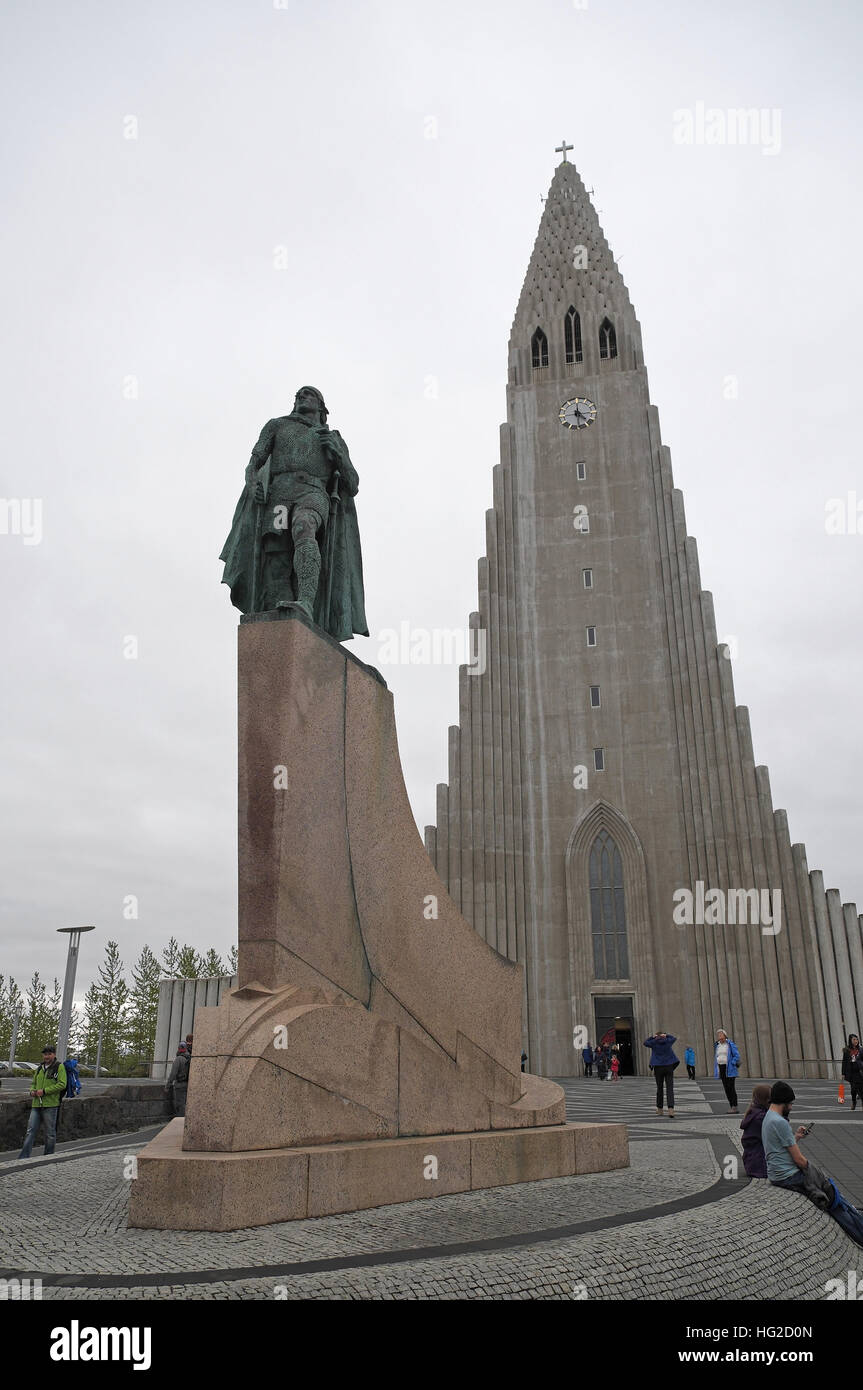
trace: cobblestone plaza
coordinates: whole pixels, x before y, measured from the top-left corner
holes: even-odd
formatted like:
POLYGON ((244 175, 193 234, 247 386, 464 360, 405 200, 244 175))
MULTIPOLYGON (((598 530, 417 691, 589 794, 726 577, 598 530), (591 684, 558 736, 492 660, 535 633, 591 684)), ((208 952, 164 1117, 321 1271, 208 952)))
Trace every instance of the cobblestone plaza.
MULTIPOLYGON (((20 1161, 6 1153, 0 1162, 0 1275, 40 1277, 46 1300, 147 1300, 183 1297, 220 1300, 622 1300, 823 1300, 829 1282, 854 1270, 863 1281, 861 1252, 833 1221, 796 1196, 746 1178, 740 1162, 739 1118, 724 1114, 717 1084, 680 1081, 676 1120, 656 1117, 651 1084, 637 1078, 614 1084, 579 1079, 564 1081, 569 1118, 624 1120, 629 1126, 632 1167, 626 1170, 440 1197, 362 1212, 224 1233, 129 1230, 125 1224, 132 1159, 154 1131, 60 1144, 55 1158, 20 1161), (39 1209, 49 1180, 53 1203, 65 1213, 62 1223, 46 1226, 39 1209)), ((832 1085, 800 1082, 797 1112, 817 1124, 806 1150, 838 1177, 850 1201, 863 1200, 863 1171, 855 1129, 863 1114, 838 1111, 832 1085)))

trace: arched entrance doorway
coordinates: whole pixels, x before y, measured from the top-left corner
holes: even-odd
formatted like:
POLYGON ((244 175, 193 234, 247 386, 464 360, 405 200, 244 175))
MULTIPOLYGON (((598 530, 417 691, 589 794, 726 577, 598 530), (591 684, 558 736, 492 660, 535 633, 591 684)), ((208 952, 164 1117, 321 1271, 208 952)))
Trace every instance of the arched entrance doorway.
POLYGON ((620 1075, 636 1075, 633 1024, 633 996, 594 996, 594 1011, 596 1040, 598 1044, 616 1048, 620 1063, 620 1075))

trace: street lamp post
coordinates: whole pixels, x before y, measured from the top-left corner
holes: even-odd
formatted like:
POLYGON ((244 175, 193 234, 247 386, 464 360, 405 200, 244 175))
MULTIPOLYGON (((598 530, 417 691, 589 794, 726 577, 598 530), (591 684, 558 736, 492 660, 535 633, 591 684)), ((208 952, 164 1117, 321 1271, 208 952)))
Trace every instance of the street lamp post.
POLYGON ((95 929, 94 924, 74 927, 58 928, 59 932, 69 934, 69 943, 57 1041, 57 1057, 61 1062, 65 1061, 70 1028, 79 945, 81 934, 95 929))

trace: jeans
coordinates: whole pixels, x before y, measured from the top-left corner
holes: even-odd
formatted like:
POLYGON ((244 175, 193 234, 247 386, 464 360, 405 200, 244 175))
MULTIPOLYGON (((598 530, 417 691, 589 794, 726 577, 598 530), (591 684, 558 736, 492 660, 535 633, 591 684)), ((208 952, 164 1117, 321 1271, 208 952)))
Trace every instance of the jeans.
POLYGON ((674 1094, 673 1079, 674 1067, 669 1066, 654 1066, 654 1076, 657 1088, 656 1107, 659 1111, 663 1109, 663 1087, 665 1087, 669 1111, 674 1109, 674 1094))
POLYGON ((18 1159, 30 1158, 38 1129, 41 1116, 44 1132, 44 1155, 54 1154, 56 1139, 56 1135, 59 1106, 50 1107, 35 1107, 31 1108, 27 1129, 23 1146, 18 1159))
MULTIPOLYGON (((824 1213, 836 1221, 856 1244, 863 1245, 863 1217, 858 1209, 843 1200, 838 1200, 830 1210, 824 1213)), ((805 1195, 803 1174, 799 1172, 792 1177, 779 1181, 771 1180, 775 1186, 781 1186, 793 1191, 797 1191, 805 1195)))
POLYGON ((727 1076, 727 1068, 725 1064, 721 1064, 718 1069, 721 1081, 730 1107, 735 1109, 738 1104, 735 1082, 734 1078, 727 1076))
POLYGON ((689 1080, 695 1080, 696 1074, 695 1070, 695 1066, 687 1063, 687 1072, 689 1080))
POLYGON ((585 1077, 592 1077, 593 1069, 593 1064, 591 1063, 583 1062, 584 1072, 585 1077))

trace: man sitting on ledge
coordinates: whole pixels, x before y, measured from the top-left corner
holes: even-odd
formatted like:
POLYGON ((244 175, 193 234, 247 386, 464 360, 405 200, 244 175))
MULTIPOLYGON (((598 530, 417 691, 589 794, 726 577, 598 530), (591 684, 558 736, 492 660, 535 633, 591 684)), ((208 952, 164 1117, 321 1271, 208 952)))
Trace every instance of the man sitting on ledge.
POLYGON ((787 1083, 779 1081, 772 1086, 770 1094, 771 1103, 762 1123, 762 1140, 767 1166, 767 1176, 772 1184, 800 1192, 837 1221, 856 1244, 863 1246, 863 1215, 840 1194, 834 1182, 803 1154, 797 1142, 808 1133, 811 1126, 800 1126, 793 1132, 788 1119, 796 1094, 787 1083))

